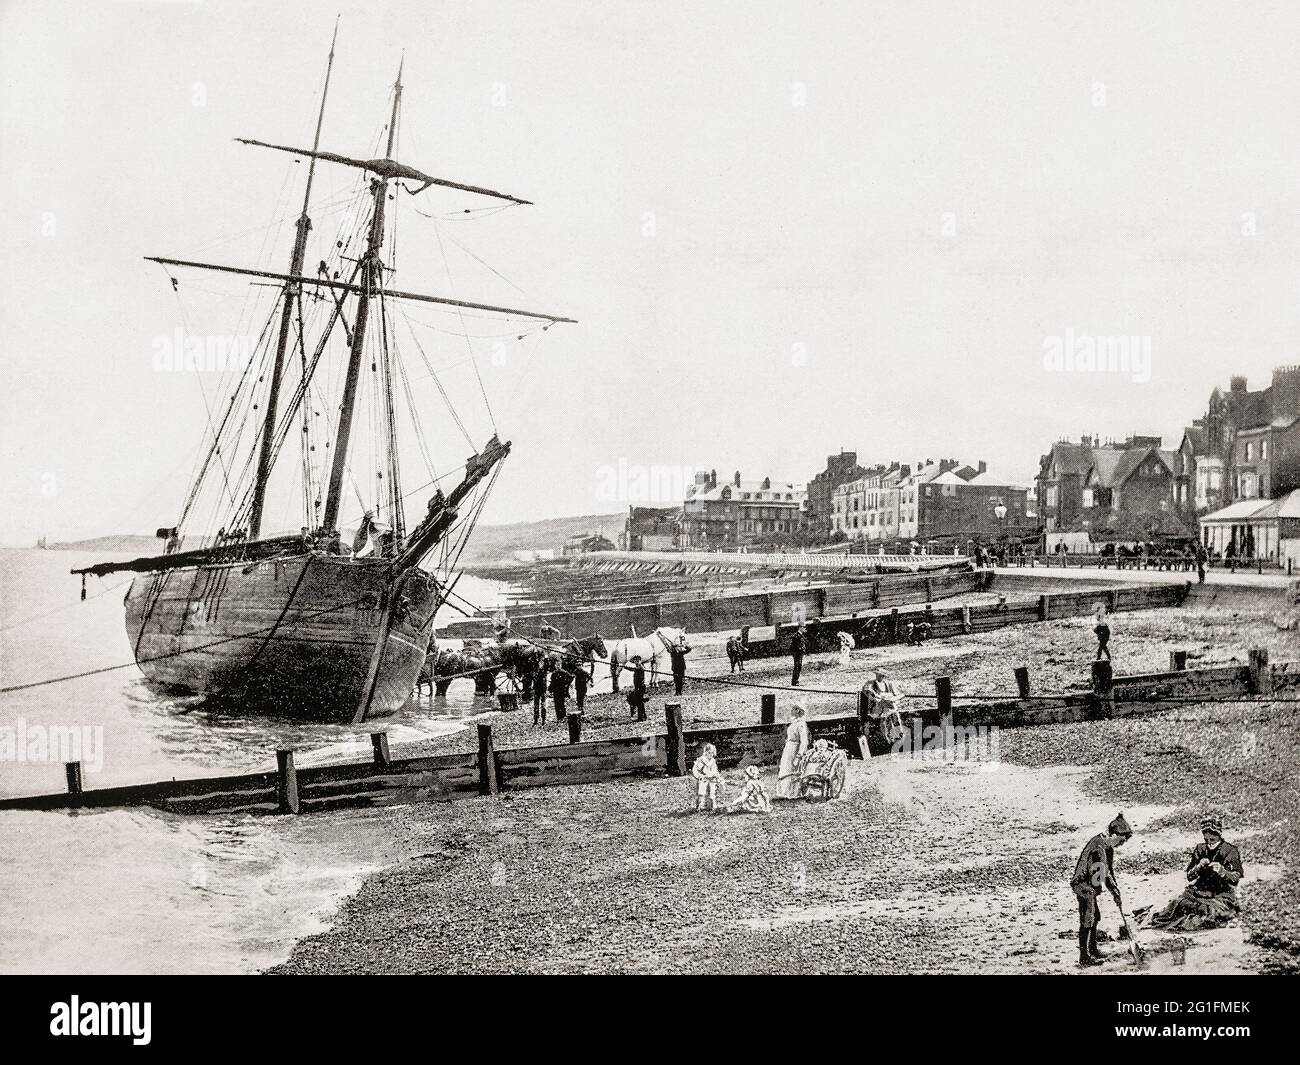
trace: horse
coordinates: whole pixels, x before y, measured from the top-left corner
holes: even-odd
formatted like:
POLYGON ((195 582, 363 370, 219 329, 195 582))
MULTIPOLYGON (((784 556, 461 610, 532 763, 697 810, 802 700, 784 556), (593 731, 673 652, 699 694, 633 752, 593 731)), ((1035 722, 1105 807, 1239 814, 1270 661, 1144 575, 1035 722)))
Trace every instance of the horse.
POLYGON ((740 634, 729 637, 726 643, 726 651, 730 661, 731 671, 734 675, 738 667, 743 674, 744 670, 744 662, 750 650, 747 638, 749 630, 745 629, 740 634))
POLYGON ((560 650, 559 658, 567 668, 581 667, 592 661, 594 655, 602 659, 608 659, 608 649, 605 642, 598 632, 590 636, 569 639, 560 650))
POLYGON ((416 684, 417 696, 427 684, 433 695, 445 696, 452 681, 463 676, 473 675, 476 695, 490 695, 496 690, 496 673, 502 666, 500 653, 494 645, 483 645, 477 641, 467 641, 461 651, 445 648, 429 651, 419 673, 416 684))
POLYGON ((617 693, 619 672, 628 665, 634 656, 638 656, 650 665, 650 683, 654 684, 657 660, 662 656, 666 656, 670 648, 685 651, 689 649, 684 628, 658 627, 648 636, 613 641, 608 648, 612 690, 617 693))
POLYGON ((909 645, 920 646, 933 635, 933 625, 925 620, 917 622, 908 622, 905 629, 906 641, 909 645))
POLYGON ((514 638, 503 641, 497 644, 501 665, 520 682, 523 699, 532 699, 534 679, 543 668, 549 654, 547 649, 525 639, 514 638))

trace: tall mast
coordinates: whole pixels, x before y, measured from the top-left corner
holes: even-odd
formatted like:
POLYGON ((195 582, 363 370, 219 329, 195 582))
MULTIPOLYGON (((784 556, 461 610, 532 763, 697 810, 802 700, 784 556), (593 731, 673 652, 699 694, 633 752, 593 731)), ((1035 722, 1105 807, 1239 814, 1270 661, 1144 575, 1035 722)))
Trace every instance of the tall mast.
MULTIPOLYGON (((284 287, 282 313, 267 402, 249 521, 248 538, 253 541, 259 537, 266 492, 272 468, 280 386, 291 327, 293 306, 300 291, 299 283, 290 280, 284 287)), ((311 228, 309 208, 316 158, 312 156, 308 171, 302 211, 296 225, 296 234, 289 273, 296 277, 302 273, 308 234, 311 228)), ((336 19, 313 144, 313 152, 318 150, 337 37, 338 23, 336 19)))
MULTIPOLYGON (((383 264, 380 255, 384 237, 385 211, 388 177, 381 174, 372 181, 374 205, 367 248, 362 260, 362 274, 351 347, 339 417, 334 454, 322 527, 329 532, 336 529, 341 499, 359 376, 363 358, 370 299, 382 282, 383 264)), ((386 159, 392 161, 402 88, 402 64, 399 64, 387 140, 386 159)))

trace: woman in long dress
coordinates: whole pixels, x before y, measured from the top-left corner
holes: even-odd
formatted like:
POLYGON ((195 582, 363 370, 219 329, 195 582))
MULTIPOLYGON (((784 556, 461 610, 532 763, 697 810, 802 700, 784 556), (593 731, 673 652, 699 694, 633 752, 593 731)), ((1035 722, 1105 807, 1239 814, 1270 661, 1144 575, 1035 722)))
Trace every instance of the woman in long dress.
POLYGON ((797 799, 801 797, 800 782, 803 756, 809 747, 809 732, 806 720, 806 707, 801 704, 796 704, 793 711, 793 717, 787 728, 785 744, 780 763, 777 785, 777 797, 787 799, 797 799))

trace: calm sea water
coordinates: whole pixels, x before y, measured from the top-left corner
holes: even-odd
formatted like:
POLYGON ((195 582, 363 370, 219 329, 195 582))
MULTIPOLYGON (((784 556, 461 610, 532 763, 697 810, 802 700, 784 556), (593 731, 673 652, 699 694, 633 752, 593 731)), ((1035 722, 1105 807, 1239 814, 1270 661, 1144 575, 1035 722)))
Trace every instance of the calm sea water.
MULTIPOLYGON (((0 812, 0 972, 233 972, 257 970, 285 957, 294 939, 313 931, 368 870, 391 857, 399 841, 386 840, 383 816, 361 811, 304 818, 183 818, 132 810, 73 814, 0 812)), ((42 728, 89 728, 101 746, 94 757, 82 750, 86 788, 272 768, 276 748, 295 747, 299 765, 369 757, 369 727, 297 725, 271 719, 222 717, 201 709, 196 699, 162 695, 148 685, 134 665, 122 618, 128 575, 88 580, 86 602, 68 569, 106 558, 59 551, 0 550, 0 688, 129 663, 82 678, 0 695, 0 727, 28 740, 42 728)), ((493 700, 474 697, 472 681, 459 680, 444 699, 425 697, 383 722, 394 745, 466 727, 475 716, 493 710, 493 700)), ((65 770, 56 750, 35 761, 25 759, 30 746, 9 753, 0 740, 0 796, 63 791, 65 770)), ((486 609, 501 603, 507 587, 466 576, 456 592, 486 609)))

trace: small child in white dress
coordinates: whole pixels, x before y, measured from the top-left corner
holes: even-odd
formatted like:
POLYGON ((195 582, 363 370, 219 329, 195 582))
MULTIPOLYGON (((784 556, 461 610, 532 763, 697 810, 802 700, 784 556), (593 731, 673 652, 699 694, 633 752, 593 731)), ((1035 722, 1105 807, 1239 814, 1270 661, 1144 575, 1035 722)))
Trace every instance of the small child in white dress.
POLYGON ((701 754, 693 764, 691 774, 696 782, 696 811, 704 810, 706 801, 709 809, 717 810, 720 788, 724 782, 716 762, 716 747, 712 744, 706 744, 701 754))
POLYGON ((760 771, 756 765, 750 765, 745 768, 746 780, 738 797, 726 807, 727 812, 740 811, 747 812, 772 813, 771 801, 759 779, 760 771))

